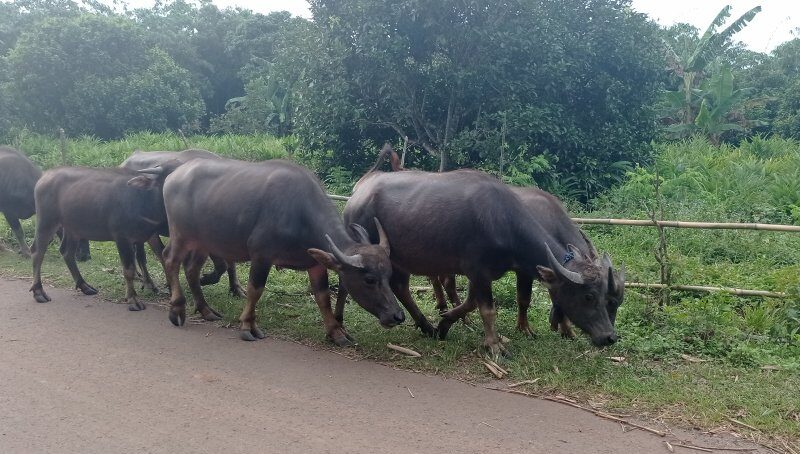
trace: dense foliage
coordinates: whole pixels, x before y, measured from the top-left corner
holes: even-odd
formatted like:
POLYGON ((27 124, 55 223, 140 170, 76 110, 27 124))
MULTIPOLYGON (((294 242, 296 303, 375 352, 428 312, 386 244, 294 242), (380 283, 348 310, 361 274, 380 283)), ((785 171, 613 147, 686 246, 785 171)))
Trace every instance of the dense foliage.
POLYGON ((503 176, 509 182, 541 185, 557 193, 584 201, 614 184, 632 165, 649 162, 653 155, 652 139, 701 133, 714 142, 737 142, 753 133, 798 137, 799 39, 784 44, 767 56, 736 45, 733 37, 760 11, 757 7, 726 25, 731 9, 725 7, 704 33, 683 23, 664 29, 630 8, 629 0, 465 1, 313 0, 311 21, 282 12, 264 15, 238 9, 220 9, 208 0, 169 0, 148 8, 109 7, 98 1, 50 0, 17 0, 0 4, 0 137, 12 138, 22 129, 55 135, 60 127, 72 136, 87 134, 106 140, 143 130, 297 136, 303 153, 329 180, 347 180, 363 171, 374 159, 376 146, 387 140, 400 145, 409 137, 408 166, 426 168, 478 167, 503 176), (665 134, 659 135, 659 118, 665 134))

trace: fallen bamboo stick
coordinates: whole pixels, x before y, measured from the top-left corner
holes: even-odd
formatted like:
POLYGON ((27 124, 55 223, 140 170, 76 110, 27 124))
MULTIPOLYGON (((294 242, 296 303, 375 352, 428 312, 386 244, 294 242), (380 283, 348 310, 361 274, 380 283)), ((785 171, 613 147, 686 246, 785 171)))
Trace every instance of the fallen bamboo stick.
POLYGON ((419 353, 413 350, 403 347, 388 343, 387 348, 391 349, 409 356, 412 357, 420 357, 423 356, 419 353))
POLYGON ((650 283, 626 282, 624 287, 629 288, 661 289, 668 288, 674 290, 692 291, 713 292, 721 292, 728 293, 740 296, 755 296, 775 298, 785 298, 788 294, 780 292, 773 292, 761 290, 753 290, 724 287, 703 286, 691 285, 669 285, 658 283, 650 283))
POLYGON ((504 375, 497 369, 494 366, 488 362, 484 361, 484 364, 487 369, 498 379, 502 379, 504 375))

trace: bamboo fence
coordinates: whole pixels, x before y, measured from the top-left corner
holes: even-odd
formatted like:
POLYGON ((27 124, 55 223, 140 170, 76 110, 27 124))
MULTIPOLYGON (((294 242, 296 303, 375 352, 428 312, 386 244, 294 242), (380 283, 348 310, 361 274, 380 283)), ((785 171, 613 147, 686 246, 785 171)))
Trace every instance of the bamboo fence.
MULTIPOLYGON (((581 225, 641 226, 645 227, 699 229, 717 229, 750 230, 784 232, 800 232, 800 226, 777 224, 747 223, 727 223, 636 219, 584 218, 571 218, 574 222, 581 225)), ((698 285, 675 285, 663 283, 650 283, 626 282, 625 286, 629 288, 652 289, 664 289, 697 292, 718 292, 727 293, 739 296, 751 296, 773 298, 787 298, 787 293, 769 291, 698 285)), ((348 201, 350 197, 328 194, 331 199, 339 201, 348 201)))

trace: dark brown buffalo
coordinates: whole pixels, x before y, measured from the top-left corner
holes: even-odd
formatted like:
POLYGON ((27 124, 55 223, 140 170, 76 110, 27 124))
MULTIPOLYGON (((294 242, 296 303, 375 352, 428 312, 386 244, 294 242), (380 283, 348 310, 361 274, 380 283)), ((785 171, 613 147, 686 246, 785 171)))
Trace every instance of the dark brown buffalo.
MULTIPOLYGON (((511 189, 492 176, 474 170, 459 170, 445 173, 409 171, 392 173, 370 172, 360 180, 344 211, 345 222, 361 223, 373 217, 382 219, 389 239, 393 245, 391 257, 393 266, 391 287, 424 333, 444 338, 453 322, 478 307, 484 324, 485 334, 484 345, 495 355, 504 349, 495 330, 496 311, 492 297, 491 282, 511 270, 526 276, 538 277, 547 286, 552 300, 568 318, 590 335, 593 343, 599 346, 615 343, 617 336, 606 305, 610 270, 595 260, 571 260, 564 264, 557 257, 566 257, 574 249, 560 241, 556 232, 544 228, 511 189), (435 330, 417 307, 409 291, 409 274, 432 276, 459 274, 466 275, 470 282, 467 301, 446 313, 435 330)), ((368 225, 370 237, 375 238, 376 232, 368 225)))
MULTIPOLYGON (((166 221, 161 190, 164 178, 170 169, 177 165, 168 163, 159 169, 151 169, 157 175, 147 175, 125 169, 104 169, 77 167, 63 167, 49 170, 43 174, 35 188, 37 223, 33 254, 34 283, 31 289, 37 302, 41 303, 50 301, 41 284, 41 265, 49 243, 60 226, 63 230, 62 254, 78 289, 88 295, 96 294, 97 290, 84 281, 75 261, 75 252, 80 238, 95 241, 114 241, 120 254, 126 285, 126 298, 131 311, 143 310, 145 306, 137 300, 133 282, 136 271, 134 261, 134 243, 145 241, 164 228, 166 221)), ((143 270, 143 279, 153 285, 145 266, 143 270)))
POLYGON ((380 240, 378 245, 356 242, 348 234, 334 205, 328 198, 319 180, 308 170, 289 162, 276 160, 259 163, 248 163, 232 160, 201 160, 185 163, 167 178, 163 191, 171 238, 165 254, 166 269, 172 293, 170 319, 177 327, 185 323, 185 298, 179 284, 179 267, 186 260, 186 276, 198 310, 205 316, 217 314, 206 302, 199 284, 200 268, 207 255, 213 254, 229 261, 251 261, 246 305, 240 317, 242 340, 253 340, 264 337, 255 320, 255 307, 263 292, 271 266, 277 266, 299 270, 307 270, 316 302, 321 312, 328 337, 339 345, 349 345, 352 339, 335 319, 331 309, 327 269, 335 270, 359 304, 379 319, 383 326, 390 327, 404 322, 404 314, 388 286, 390 276, 389 245, 376 218, 367 219, 380 240))
MULTIPOLYGON (((608 280, 609 286, 606 296, 607 311, 612 324, 614 324, 618 307, 622 304, 624 297, 625 268, 623 264, 619 270, 614 270, 610 257, 606 254, 600 257, 590 240, 574 223, 558 198, 538 188, 524 187, 511 187, 512 191, 520 198, 523 204, 539 222, 543 228, 549 231, 559 243, 571 246, 572 251, 569 260, 587 261, 599 263, 609 270, 608 280)), ((528 321, 527 312, 531 302, 532 284, 535 277, 518 271, 516 284, 518 305, 517 330, 530 335, 533 334, 528 321)), ((453 307, 460 305, 454 275, 431 277, 437 302, 437 309, 442 313, 447 311, 447 302, 444 296, 445 292, 453 307)), ((575 337, 570 322, 558 305, 554 304, 551 308, 550 319, 551 328, 566 337, 575 337)))
MULTIPOLYGON (((194 159, 223 159, 211 151, 200 149, 188 149, 181 151, 146 151, 137 150, 120 165, 120 167, 136 171, 145 169, 154 168, 171 161, 183 164, 194 159)), ((217 284, 224 272, 228 271, 230 293, 243 298, 245 294, 237 278, 235 263, 229 264, 213 255, 209 256, 214 266, 213 271, 202 276, 201 285, 217 284)), ((163 264, 162 254, 165 247, 157 234, 148 241, 154 253, 163 264)), ((136 244, 136 257, 141 267, 146 265, 146 257, 142 244, 136 244)), ((168 230, 160 232, 160 236, 168 236, 168 230)))
POLYGON ((25 240, 23 230, 19 220, 30 218, 35 212, 34 188, 43 172, 25 156, 13 148, 0 146, 0 209, 12 230, 19 244, 21 254, 30 257, 30 250, 25 240))

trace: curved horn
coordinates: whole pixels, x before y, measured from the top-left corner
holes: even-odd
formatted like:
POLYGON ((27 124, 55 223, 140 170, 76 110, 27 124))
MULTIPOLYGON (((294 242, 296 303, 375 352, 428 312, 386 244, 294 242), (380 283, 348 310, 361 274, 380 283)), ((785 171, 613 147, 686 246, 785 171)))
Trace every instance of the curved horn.
POLYGON ((143 174, 159 175, 163 174, 165 170, 164 168, 160 166, 155 166, 157 167, 153 167, 139 170, 136 172, 143 174))
POLYGON ((363 268, 363 261, 361 255, 357 255, 349 256, 343 253, 336 245, 328 234, 325 235, 331 249, 331 252, 338 261, 343 264, 356 268, 363 268))
POLYGON ((363 244, 370 244, 369 236, 365 229, 361 225, 354 223, 350 223, 349 227, 354 234, 357 241, 363 244))
POLYGON ((613 267, 610 256, 609 257, 608 253, 604 252, 603 254, 602 261, 601 260, 602 265, 609 268, 609 269, 613 268, 613 267))
POLYGON ((570 281, 576 284, 583 284, 584 280, 580 273, 574 272, 567 269, 556 259, 552 251, 547 243, 545 243, 546 250, 550 267, 554 269, 557 273, 565 278, 570 281))
POLYGON ((373 218, 376 225, 379 236, 379 244, 385 251, 387 255, 390 255, 390 248, 388 238, 380 222, 377 217, 373 218))

